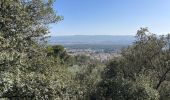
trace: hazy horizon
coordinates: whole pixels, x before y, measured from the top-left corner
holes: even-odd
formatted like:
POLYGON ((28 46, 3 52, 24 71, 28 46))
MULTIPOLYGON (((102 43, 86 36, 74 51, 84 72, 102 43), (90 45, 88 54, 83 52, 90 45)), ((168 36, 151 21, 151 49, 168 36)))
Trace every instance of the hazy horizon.
POLYGON ((89 34, 85 35, 87 34, 83 34, 77 35, 79 34, 75 35, 77 34, 63 34, 59 35, 61 34, 57 34, 55 35, 49 35, 52 37, 56 37, 60 36, 58 37, 62 36, 60 37, 65 36, 136 36, 134 35, 128 35, 120 34, 122 35, 117 34, 109 35, 105 34, 107 35, 101 35, 103 34, 99 35, 101 34, 97 35, 99 34, 94 35, 96 34, 89 34))

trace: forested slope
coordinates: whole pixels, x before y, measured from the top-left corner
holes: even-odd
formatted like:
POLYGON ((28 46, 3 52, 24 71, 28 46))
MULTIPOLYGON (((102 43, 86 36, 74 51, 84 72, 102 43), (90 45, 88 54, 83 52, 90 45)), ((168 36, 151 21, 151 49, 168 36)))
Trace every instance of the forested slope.
POLYGON ((170 83, 170 35, 162 36, 158 36, 149 32, 147 28, 142 28, 138 30, 134 44, 121 51, 121 56, 105 63, 95 60, 93 60, 86 56, 80 55, 74 57, 67 54, 67 53, 62 46, 49 46, 44 42, 45 35, 49 33, 49 24, 60 22, 63 18, 55 14, 52 5, 54 0, 1 0, 0 3, 0 98, 10 100, 170 100, 170 93, 169 95, 170 88, 169 81, 170 83))

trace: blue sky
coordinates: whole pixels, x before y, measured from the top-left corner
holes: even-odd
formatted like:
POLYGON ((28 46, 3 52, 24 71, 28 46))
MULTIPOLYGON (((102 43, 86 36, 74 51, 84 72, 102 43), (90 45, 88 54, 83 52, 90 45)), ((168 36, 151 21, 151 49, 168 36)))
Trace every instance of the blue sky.
POLYGON ((57 12, 57 14, 64 16, 64 20, 60 22, 57 24, 52 24, 50 27, 50 35, 54 36, 59 35, 135 35, 137 30, 141 27, 148 27, 150 31, 156 34, 163 34, 170 33, 170 0, 57 0, 54 4, 54 8, 57 12))

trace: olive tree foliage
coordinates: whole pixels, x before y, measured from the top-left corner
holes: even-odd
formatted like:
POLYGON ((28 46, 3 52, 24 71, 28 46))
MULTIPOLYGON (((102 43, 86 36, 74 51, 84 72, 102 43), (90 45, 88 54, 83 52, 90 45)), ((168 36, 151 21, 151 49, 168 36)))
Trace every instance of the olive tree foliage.
POLYGON ((66 70, 66 66, 60 64, 60 58, 48 57, 46 51, 44 47, 40 41, 44 36, 49 33, 48 28, 49 23, 55 23, 63 19, 61 17, 56 15, 52 7, 53 0, 0 0, 0 98, 5 98, 15 100, 24 100, 22 99, 31 100, 46 100, 50 99, 50 100, 54 99, 69 98, 71 92, 67 91, 71 82, 71 77, 70 72, 66 70))
POLYGON ((104 99, 110 98, 114 100, 160 100, 158 99, 164 100, 169 99, 169 92, 170 72, 170 35, 164 35, 158 36, 150 32, 149 32, 147 28, 141 28, 137 33, 136 37, 136 41, 132 45, 125 49, 121 51, 121 57, 117 58, 117 60, 114 60, 109 63, 104 71, 102 76, 102 80, 98 85, 96 92, 98 94, 97 97, 106 98, 104 99))

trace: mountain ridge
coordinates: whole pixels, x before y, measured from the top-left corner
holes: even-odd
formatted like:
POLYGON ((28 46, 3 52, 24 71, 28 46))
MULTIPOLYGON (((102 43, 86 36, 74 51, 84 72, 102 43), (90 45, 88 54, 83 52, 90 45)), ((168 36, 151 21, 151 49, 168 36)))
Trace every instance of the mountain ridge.
POLYGON ((130 35, 68 35, 66 36, 52 36, 48 38, 48 43, 53 44, 121 44, 128 45, 133 43, 135 39, 134 36, 130 35))

